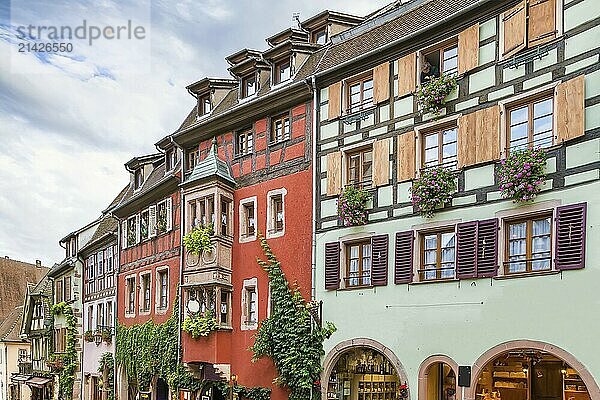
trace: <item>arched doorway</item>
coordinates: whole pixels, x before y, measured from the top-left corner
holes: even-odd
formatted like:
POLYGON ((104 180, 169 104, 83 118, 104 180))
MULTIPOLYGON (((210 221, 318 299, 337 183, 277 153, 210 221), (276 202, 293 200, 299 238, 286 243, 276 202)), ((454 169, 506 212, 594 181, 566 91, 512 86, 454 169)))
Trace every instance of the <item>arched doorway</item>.
POLYGON ((156 400, 169 400, 169 388, 167 384, 162 378, 158 378, 156 384, 156 400))
POLYGON ((448 357, 441 355, 428 357, 421 365, 419 373, 419 399, 426 400, 455 400, 457 397, 457 376, 458 364, 448 357))
POLYGON ((600 400, 600 389, 589 372, 575 357, 558 347, 540 342, 532 341, 514 341, 497 346, 487 352, 478 359, 473 368, 472 382, 468 398, 479 400, 600 400))
POLYGON ((374 341, 367 339, 359 339, 341 343, 332 350, 326 358, 322 384, 322 399, 349 400, 404 400, 409 398, 406 375, 399 361, 391 351, 384 346, 374 341))

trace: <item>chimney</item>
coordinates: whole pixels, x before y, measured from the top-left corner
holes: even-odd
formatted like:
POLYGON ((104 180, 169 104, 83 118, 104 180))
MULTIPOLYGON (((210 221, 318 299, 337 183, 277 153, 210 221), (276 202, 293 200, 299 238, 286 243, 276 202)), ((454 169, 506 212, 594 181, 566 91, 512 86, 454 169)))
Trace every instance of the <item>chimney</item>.
POLYGON ((42 265, 41 260, 36 260, 36 267, 41 268, 42 265))

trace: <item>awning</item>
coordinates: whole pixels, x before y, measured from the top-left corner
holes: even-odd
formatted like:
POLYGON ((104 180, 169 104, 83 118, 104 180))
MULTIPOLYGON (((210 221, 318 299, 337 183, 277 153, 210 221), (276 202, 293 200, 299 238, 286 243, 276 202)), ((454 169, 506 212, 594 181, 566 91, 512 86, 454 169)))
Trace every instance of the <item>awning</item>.
POLYGON ((52 378, 36 377, 33 377, 25 382, 28 385, 33 386, 39 388, 43 388, 45 385, 53 380, 52 378))
POLYGON ((16 374, 11 377, 11 381, 17 383, 21 383, 26 381, 32 377, 29 375, 24 375, 16 374))

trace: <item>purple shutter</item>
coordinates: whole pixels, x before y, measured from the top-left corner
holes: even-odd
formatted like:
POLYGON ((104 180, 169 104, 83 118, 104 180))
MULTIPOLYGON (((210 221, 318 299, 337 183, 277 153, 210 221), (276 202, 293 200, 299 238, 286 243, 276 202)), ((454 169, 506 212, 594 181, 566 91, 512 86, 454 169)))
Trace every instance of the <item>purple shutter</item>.
POLYGON ((412 282, 413 276, 413 249, 414 235, 413 231, 397 232, 396 234, 395 251, 394 280, 395 284, 403 284, 412 282))
POLYGON ((457 243, 456 262, 457 278, 462 279, 476 277, 477 271, 477 221, 470 222, 462 223, 457 225, 457 243))
POLYGON ((578 203, 557 208, 556 214, 555 265, 557 270, 567 270, 584 268, 585 264, 585 247, 586 225, 586 215, 587 203, 578 203))
POLYGON ((380 235, 371 237, 372 251, 372 259, 371 278, 373 286, 385 286, 388 282, 388 235, 380 235))
POLYGON ((477 256, 476 267, 477 277, 492 277, 497 275, 498 267, 498 219, 490 219, 486 220, 478 221, 477 238, 477 256))
POLYGON ((325 288, 329 290, 334 290, 339 289, 340 275, 340 243, 338 242, 325 243, 325 288))

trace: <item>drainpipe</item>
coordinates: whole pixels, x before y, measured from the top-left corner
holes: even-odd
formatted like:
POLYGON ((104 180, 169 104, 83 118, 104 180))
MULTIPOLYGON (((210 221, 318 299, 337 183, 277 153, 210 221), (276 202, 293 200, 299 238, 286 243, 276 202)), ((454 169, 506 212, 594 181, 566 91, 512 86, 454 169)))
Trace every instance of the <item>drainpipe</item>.
POLYGON ((311 255, 312 267, 311 301, 316 299, 316 283, 315 285, 316 277, 316 218, 317 178, 316 174, 317 166, 316 147, 317 139, 316 141, 317 133, 317 100, 318 100, 315 74, 311 78, 311 87, 313 94, 312 126, 311 138, 312 146, 312 185, 313 189, 312 194, 312 251, 311 255))
MULTIPOLYGON (((180 259, 179 280, 177 296, 178 296, 178 344, 178 361, 181 362, 183 354, 182 344, 181 325, 183 304, 183 290, 181 286, 183 283, 184 255, 183 238, 184 234, 185 220, 184 193, 181 187, 179 192, 180 196, 180 259)), ((184 169, 183 150, 182 148, 180 171, 181 169, 181 179, 183 183, 185 173, 184 169)), ((175 144, 175 148, 178 148, 174 141, 171 135, 171 142, 175 144)))

